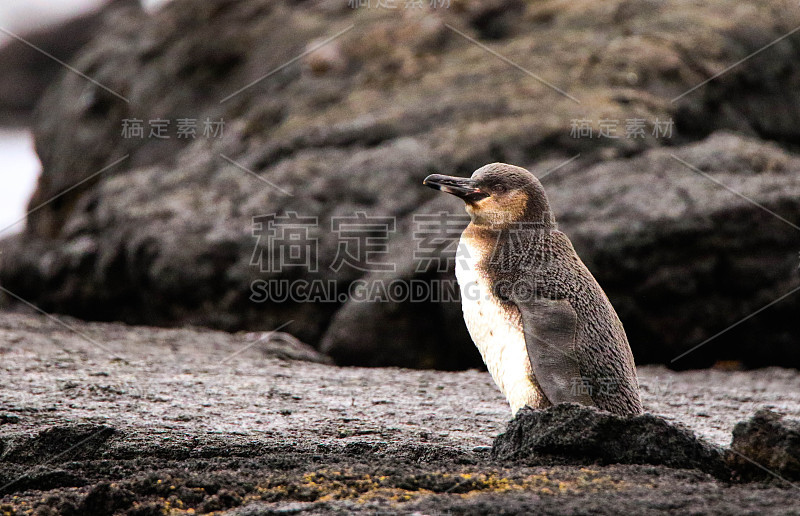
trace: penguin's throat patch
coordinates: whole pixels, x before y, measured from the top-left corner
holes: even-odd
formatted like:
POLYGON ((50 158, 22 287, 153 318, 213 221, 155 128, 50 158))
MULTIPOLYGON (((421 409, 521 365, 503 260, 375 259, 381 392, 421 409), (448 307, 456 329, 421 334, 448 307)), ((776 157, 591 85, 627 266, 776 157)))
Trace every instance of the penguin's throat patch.
POLYGON ((500 227, 469 224, 462 234, 462 241, 466 242, 476 256, 471 257, 477 262, 486 265, 490 263, 497 263, 504 260, 507 255, 517 253, 524 253, 532 251, 531 245, 547 235, 539 227, 533 228, 517 223, 512 223, 507 226, 500 227))
POLYGON ((492 255, 499 244, 500 232, 491 230, 485 227, 474 224, 469 224, 461 236, 462 247, 461 252, 466 264, 482 277, 488 279, 489 275, 486 269, 492 255))

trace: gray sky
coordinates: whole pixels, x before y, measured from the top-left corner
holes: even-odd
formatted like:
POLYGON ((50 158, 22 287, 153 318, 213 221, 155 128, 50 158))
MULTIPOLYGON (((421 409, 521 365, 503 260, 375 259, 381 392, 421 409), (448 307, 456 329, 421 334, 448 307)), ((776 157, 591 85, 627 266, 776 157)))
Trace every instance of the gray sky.
MULTIPOLYGON (((0 231, 24 216, 27 203, 33 191, 40 168, 40 164, 33 150, 32 138, 29 132, 24 130, 0 128, 0 231)), ((0 238, 24 229, 24 223, 20 223, 9 230, 0 232, 0 238)))
MULTIPOLYGON (((25 32, 32 29, 42 28, 65 19, 102 5, 103 0, 3 0, 0 4, 0 26, 12 32, 25 32)), ((4 43, 10 37, 0 34, 0 43, 4 43)))

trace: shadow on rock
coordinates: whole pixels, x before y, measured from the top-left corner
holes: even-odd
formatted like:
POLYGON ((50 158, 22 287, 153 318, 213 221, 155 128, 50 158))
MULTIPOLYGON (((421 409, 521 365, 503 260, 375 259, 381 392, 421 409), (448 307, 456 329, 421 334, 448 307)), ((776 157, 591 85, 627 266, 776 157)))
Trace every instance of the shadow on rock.
POLYGON ((671 423, 656 415, 646 414, 631 417, 619 416, 592 408, 573 404, 561 404, 541 411, 524 408, 509 424, 506 431, 495 439, 491 453, 495 459, 523 461, 532 465, 575 464, 648 464, 699 470, 721 479, 731 478, 723 457, 722 450, 702 440, 685 427, 671 423))
POLYGON ((6 462, 31 464, 35 463, 42 464, 60 461, 84 459, 98 453, 105 445, 106 441, 118 432, 115 428, 103 425, 85 424, 55 426, 41 431, 37 435, 25 438, 11 437, 0 440, 0 460, 6 462))

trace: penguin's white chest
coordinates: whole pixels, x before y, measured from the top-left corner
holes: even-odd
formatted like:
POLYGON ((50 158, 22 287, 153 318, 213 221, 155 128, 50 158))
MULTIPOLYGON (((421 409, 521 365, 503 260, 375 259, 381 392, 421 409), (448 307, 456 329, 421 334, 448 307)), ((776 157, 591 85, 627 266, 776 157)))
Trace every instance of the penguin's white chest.
POLYGON ((517 309, 507 310, 494 295, 487 279, 478 271, 477 266, 481 259, 480 249, 473 245, 469 239, 461 237, 456 257, 456 276, 461 290, 462 308, 466 326, 488 369, 495 382, 506 397, 514 414, 526 405, 536 408, 542 408, 547 402, 534 379, 527 350, 520 314, 517 309))

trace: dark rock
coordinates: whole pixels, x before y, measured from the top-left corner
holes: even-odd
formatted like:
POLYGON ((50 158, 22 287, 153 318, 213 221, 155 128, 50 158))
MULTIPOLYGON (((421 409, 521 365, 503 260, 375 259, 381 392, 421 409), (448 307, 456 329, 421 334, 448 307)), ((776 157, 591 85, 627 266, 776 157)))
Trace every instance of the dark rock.
POLYGON ((101 482, 93 487, 83 501, 79 509, 79 514, 94 514, 98 515, 105 514, 115 514, 132 506, 136 498, 135 494, 131 491, 111 484, 106 482, 101 482))
POLYGON ((560 224, 611 299, 625 326, 637 361, 664 363, 671 367, 708 367, 720 360, 739 360, 747 367, 762 367, 769 364, 800 366, 800 353, 790 315, 800 309, 800 296, 792 295, 800 284, 797 251, 800 215, 800 157, 770 144, 722 132, 697 143, 676 148, 651 150, 633 158, 606 162, 584 170, 560 172, 544 181, 552 203, 557 207, 560 224), (772 302, 774 306, 746 321, 741 321, 772 302), (701 343, 705 344, 685 356, 677 357, 701 343))
POLYGON ((19 416, 7 414, 0 414, 0 425, 5 424, 13 424, 18 423, 20 419, 19 416))
MULTIPOLYGON (((0 76, 0 119, 7 121, 21 121, 30 116, 36 103, 47 86, 54 82, 64 70, 63 66, 43 53, 16 39, 12 39, 0 48, 0 68, 3 72, 0 76)), ((96 35, 106 14, 112 9, 125 8, 139 8, 140 4, 137 0, 111 0, 106 6, 55 26, 31 33, 23 33, 18 35, 39 49, 64 62, 70 62, 75 54, 96 35)))
POLYGON ((0 474, 1 487, 0 496, 5 494, 33 489, 47 490, 51 489, 80 487, 86 485, 87 481, 85 477, 59 468, 52 468, 36 466, 27 466, 23 468, 5 468, 0 474))
POLYGON ((523 24, 524 4, 521 0, 510 1, 495 0, 491 1, 472 2, 467 5, 466 9, 469 14, 469 25, 476 30, 481 38, 488 39, 502 39, 510 36, 513 29, 523 24))
POLYGON ((127 516, 162 516, 168 509, 163 501, 153 501, 138 505, 126 512, 127 516))
POLYGON ((736 479, 746 481, 761 479, 775 479, 779 482, 796 481, 800 480, 800 421, 785 418, 769 409, 761 409, 755 413, 750 420, 738 423, 734 428, 731 449, 726 452, 726 460, 733 471, 736 479))
POLYGON ((648 464, 668 466, 673 468, 696 469, 723 479, 729 478, 729 473, 722 459, 722 450, 702 440, 685 427, 668 422, 664 418, 651 414, 628 417, 620 416, 575 404, 560 404, 541 411, 525 408, 510 422, 506 431, 494 440, 492 457, 502 460, 523 461, 532 465, 555 464, 648 464))
MULTIPOLYGON (((453 280, 452 269, 419 272, 409 258, 415 247, 413 216, 428 210, 463 214, 456 199, 439 199, 419 184, 429 172, 466 174, 497 159, 528 167, 541 175, 579 153, 582 157, 544 179, 562 226, 619 310, 639 362, 667 362, 788 292, 797 283, 796 224, 800 218, 798 157, 758 138, 796 142, 800 126, 797 32, 691 93, 686 91, 800 24, 800 15, 776 0, 745 9, 731 0, 720 6, 624 1, 564 5, 516 2, 515 14, 473 1, 463 9, 333 9, 317 2, 175 0, 150 17, 128 9, 114 14, 107 27, 74 61, 79 70, 126 98, 127 102, 75 74, 65 73, 39 104, 35 135, 44 171, 31 204, 32 208, 82 183, 28 216, 26 233, 0 242, 0 285, 41 308, 89 319, 160 325, 202 325, 228 330, 266 330, 294 320, 288 331, 345 364, 422 366, 449 369, 478 365, 480 360, 465 331, 457 301, 360 303, 345 296, 321 302, 253 302, 251 289, 255 281, 331 281, 344 293, 355 280, 453 280), (330 270, 340 242, 330 230, 332 218, 358 212, 397 218, 390 244, 396 271, 330 270), (318 219, 308 236, 317 241, 317 271, 263 269, 266 245, 253 237, 254 217, 291 212, 318 219), (171 119, 171 139, 121 137, 123 119, 171 119), (178 118, 225 120, 222 138, 176 138, 174 131, 178 118), (572 138, 571 124, 583 120, 619 119, 621 138, 572 138), (581 100, 579 105, 448 28, 448 24, 472 38, 484 37, 493 50, 581 100), (311 43, 341 33, 333 53, 294 61, 311 43), (644 138, 624 138, 624 120, 645 119, 648 133, 644 138), (672 138, 652 136, 655 119, 676 121, 672 138), (674 160, 671 153, 758 204, 747 201, 674 160), (707 30, 721 9, 728 13, 725 32, 707 30)), ((671 365, 705 366, 719 359, 738 359, 748 366, 775 364, 800 367, 797 327, 791 324, 800 299, 793 295, 671 365)))
POLYGON ((221 490, 220 492, 209 497, 200 507, 200 512, 209 512, 220 511, 241 505, 243 499, 238 494, 229 490, 221 490))

